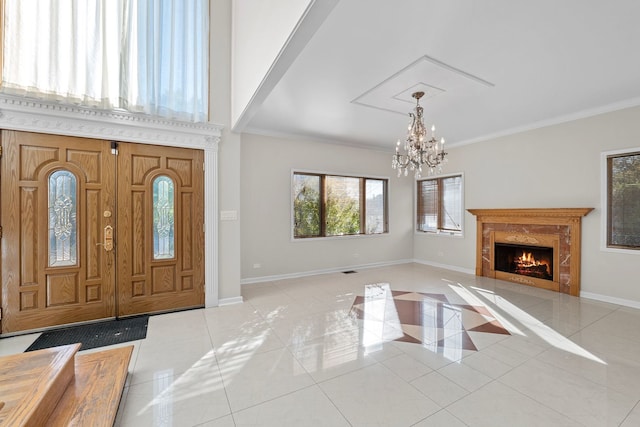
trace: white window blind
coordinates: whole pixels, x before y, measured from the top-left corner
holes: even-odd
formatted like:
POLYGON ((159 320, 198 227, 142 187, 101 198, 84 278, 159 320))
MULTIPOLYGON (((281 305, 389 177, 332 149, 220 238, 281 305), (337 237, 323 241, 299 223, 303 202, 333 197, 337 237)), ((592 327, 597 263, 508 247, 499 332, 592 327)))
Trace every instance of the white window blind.
POLYGON ((462 203, 463 198, 462 189, 462 175, 453 176, 421 180, 417 181, 417 202, 416 227, 417 231, 428 232, 445 232, 453 234, 462 232, 461 225, 463 216, 462 203))
POLYGON ((5 0, 3 52, 2 92, 10 94, 91 106, 103 109, 124 109, 168 118, 200 122, 207 121, 208 103, 208 0, 203 0, 5 0))

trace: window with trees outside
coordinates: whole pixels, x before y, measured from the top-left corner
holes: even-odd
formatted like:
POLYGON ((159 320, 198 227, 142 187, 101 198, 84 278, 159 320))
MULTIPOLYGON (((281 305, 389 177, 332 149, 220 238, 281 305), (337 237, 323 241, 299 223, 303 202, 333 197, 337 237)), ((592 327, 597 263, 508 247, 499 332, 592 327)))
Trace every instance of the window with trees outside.
POLYGON ((294 172, 292 182, 293 218, 293 238, 331 237, 335 236, 379 234, 388 232, 387 195, 388 179, 332 175, 312 173, 294 172))
POLYGON ((607 246, 612 248, 629 249, 640 249, 640 151, 607 156, 607 246))
POLYGON ((416 230, 420 232, 435 233, 443 233, 455 235, 459 235, 462 233, 463 205, 463 179, 462 175, 450 176, 419 180, 417 182, 417 201, 416 230))

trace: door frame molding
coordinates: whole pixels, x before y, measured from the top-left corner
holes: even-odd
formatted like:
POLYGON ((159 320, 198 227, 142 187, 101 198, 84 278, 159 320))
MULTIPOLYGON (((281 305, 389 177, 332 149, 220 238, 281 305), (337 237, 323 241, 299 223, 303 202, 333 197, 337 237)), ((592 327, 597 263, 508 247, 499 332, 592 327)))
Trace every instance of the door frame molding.
POLYGON ((105 111, 87 107, 64 105, 59 103, 5 95, 0 95, 0 129, 24 131, 120 141, 204 150, 204 177, 205 263, 205 307, 214 307, 219 305, 218 268, 218 153, 223 126, 212 123, 195 123, 178 121, 122 111, 105 111))

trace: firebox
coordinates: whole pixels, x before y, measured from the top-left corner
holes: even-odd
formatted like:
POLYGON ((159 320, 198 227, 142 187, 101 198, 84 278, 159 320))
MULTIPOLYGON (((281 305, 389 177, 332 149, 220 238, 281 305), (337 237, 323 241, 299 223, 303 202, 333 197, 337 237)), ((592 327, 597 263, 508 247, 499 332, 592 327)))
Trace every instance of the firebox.
POLYGON ((553 247, 526 246, 517 244, 495 243, 494 256, 495 270, 510 273, 546 280, 553 280, 553 247))
POLYGON ((491 231, 489 235, 490 249, 488 256, 489 276, 495 278, 557 291, 559 290, 560 274, 561 263, 559 258, 560 239, 558 234, 527 233, 508 231, 491 231))

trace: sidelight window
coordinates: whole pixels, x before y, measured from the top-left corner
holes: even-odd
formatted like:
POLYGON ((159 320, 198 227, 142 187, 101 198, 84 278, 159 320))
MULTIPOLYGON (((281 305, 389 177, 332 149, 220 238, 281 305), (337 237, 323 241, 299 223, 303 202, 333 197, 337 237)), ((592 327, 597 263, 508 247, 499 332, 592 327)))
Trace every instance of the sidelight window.
POLYGON ((66 170, 57 170, 50 175, 48 182, 48 209, 49 213, 48 220, 49 242, 48 246, 49 260, 48 266, 53 267, 77 265, 77 180, 74 174, 66 170))
POLYGON ((173 181, 170 177, 164 176, 159 176, 153 180, 153 231, 154 259, 170 259, 175 257, 175 232, 174 228, 175 218, 175 203, 174 190, 175 186, 173 181))

